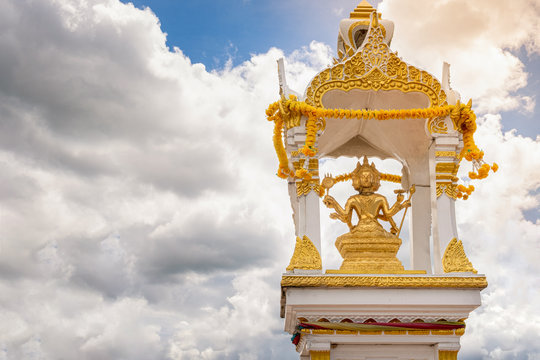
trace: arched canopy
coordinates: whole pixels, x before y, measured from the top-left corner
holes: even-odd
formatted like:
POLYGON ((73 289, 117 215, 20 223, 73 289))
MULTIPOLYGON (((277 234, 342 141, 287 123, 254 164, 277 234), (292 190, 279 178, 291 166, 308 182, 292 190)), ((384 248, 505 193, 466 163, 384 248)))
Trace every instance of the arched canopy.
MULTIPOLYGON (((388 48, 381 24, 375 19, 371 24, 366 40, 362 46, 353 56, 322 71, 315 76, 306 90, 305 101, 312 105, 325 108, 378 110, 383 109, 411 109, 446 105, 446 95, 439 81, 429 73, 407 64, 388 48)), ((432 138, 426 127, 431 119, 372 120, 342 119, 331 118, 326 120, 326 128, 318 139, 319 157, 356 156, 365 155, 383 158, 391 157, 401 161, 409 170, 415 168, 422 171, 414 171, 416 179, 410 179, 418 183, 429 184, 429 171, 424 171, 428 166, 428 151, 432 138)))

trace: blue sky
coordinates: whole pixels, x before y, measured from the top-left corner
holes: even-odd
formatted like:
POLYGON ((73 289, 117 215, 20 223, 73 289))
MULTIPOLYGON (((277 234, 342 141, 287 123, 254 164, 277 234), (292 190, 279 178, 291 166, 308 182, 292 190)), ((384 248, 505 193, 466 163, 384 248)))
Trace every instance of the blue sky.
MULTIPOLYGON (((295 239, 286 182, 274 175, 278 163, 272 143, 272 124, 265 120, 264 109, 277 98, 276 58, 285 57, 289 85, 301 93, 309 79, 329 63, 335 46, 338 23, 360 1, 205 1, 137 1, 135 7, 119 0, 0 0, 0 287, 0 360, 69 359, 298 360, 279 315, 281 275, 293 254, 295 239), (140 10, 147 5, 154 12, 140 10)), ((489 287, 482 292, 483 306, 470 315, 459 358, 467 360, 518 360, 540 356, 539 265, 540 143, 535 97, 540 86, 540 8, 530 0, 446 0, 385 0, 380 3, 383 16, 397 24, 391 48, 407 61, 440 77, 442 61, 451 62, 452 84, 466 100, 472 96, 479 119, 476 141, 486 152, 485 161, 499 163, 500 171, 475 184, 476 190, 468 200, 455 202, 459 236, 473 265, 488 277, 489 287)), ((342 260, 333 243, 347 226, 332 222, 325 207, 320 211, 323 269, 338 268, 342 260)), ((350 158, 321 163, 321 173, 350 173, 350 158)), ((401 166, 395 162, 382 172, 399 173, 401 166)), ((464 163, 459 170, 466 175, 472 165, 464 163)))
MULTIPOLYGON (((338 22, 358 4, 357 0, 316 1, 302 0, 287 1, 233 0, 187 0, 182 1, 168 0, 141 0, 129 1, 123 0, 124 3, 132 3, 139 8, 150 7, 160 19, 163 31, 167 33, 169 46, 177 46, 194 62, 204 63, 208 69, 220 68, 231 57, 235 65, 250 58, 250 54, 265 52, 271 47, 279 47, 287 53, 309 44, 313 40, 327 43, 334 47, 336 42, 338 22)), ((376 7, 377 1, 372 1, 372 5, 376 7)))
MULTIPOLYGON (((263 53, 272 47, 278 47, 288 53, 307 45, 313 40, 329 44, 334 52, 336 42, 338 23, 358 4, 357 0, 316 1, 304 0, 285 1, 231 0, 137 0, 131 1, 121 0, 125 3, 132 3, 139 8, 149 7, 160 19, 162 30, 167 33, 167 44, 171 47, 177 47, 195 63, 203 63, 208 70, 221 69, 229 59, 234 66, 249 59, 251 54, 263 53)), ((538 112, 509 111, 503 113, 503 130, 516 129, 520 134, 535 138, 540 132, 540 122, 533 120, 538 112)), ((538 54, 528 54, 523 47, 512 51, 524 64, 529 73, 528 86, 519 90, 519 94, 533 97, 540 92, 540 59, 538 54)), ((371 0, 371 4, 376 8, 380 1, 371 0)))

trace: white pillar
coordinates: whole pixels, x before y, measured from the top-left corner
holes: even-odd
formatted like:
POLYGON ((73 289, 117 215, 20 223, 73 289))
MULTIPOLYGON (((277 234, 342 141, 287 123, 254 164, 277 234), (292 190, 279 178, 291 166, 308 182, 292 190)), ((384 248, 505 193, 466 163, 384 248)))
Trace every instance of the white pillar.
POLYGON ((429 241, 430 235, 430 226, 429 226, 431 214, 430 197, 430 187, 421 184, 416 186, 416 191, 411 200, 411 216, 409 217, 411 264, 411 270, 425 270, 428 274, 432 273, 431 266, 431 261, 429 241))
POLYGON ((414 184, 416 189, 415 193, 411 196, 411 204, 409 220, 410 242, 411 270, 424 270, 428 274, 432 273, 430 250, 431 220, 431 203, 429 173, 429 159, 425 153, 415 159, 411 159, 407 165, 408 173, 409 186, 414 184))
POLYGON ((434 215, 432 219, 433 237, 433 257, 434 273, 439 274, 444 273, 442 266, 442 258, 445 250, 449 242, 454 238, 459 238, 458 235, 455 215, 456 187, 457 187, 455 179, 459 166, 459 162, 458 157, 461 146, 458 134, 454 132, 448 135, 435 137, 433 166, 430 170, 435 182, 435 188, 431 195, 433 211, 434 215))
POLYGON ((295 235, 301 238, 307 235, 321 255, 320 222, 320 199, 317 192, 319 180, 318 171, 318 158, 306 159, 297 152, 304 146, 306 136, 306 132, 303 118, 301 126, 297 126, 290 129, 286 132, 287 140, 287 151, 291 165, 295 170, 300 166, 307 168, 312 175, 312 180, 306 181, 298 179, 294 181, 290 181, 288 187, 291 204, 293 211, 293 218, 295 226, 295 235), (298 189, 308 189, 299 193, 298 189))

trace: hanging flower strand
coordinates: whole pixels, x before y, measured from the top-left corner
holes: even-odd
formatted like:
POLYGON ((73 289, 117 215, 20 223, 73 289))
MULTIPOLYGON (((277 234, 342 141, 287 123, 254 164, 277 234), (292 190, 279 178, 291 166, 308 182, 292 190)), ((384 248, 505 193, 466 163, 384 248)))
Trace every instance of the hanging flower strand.
POLYGON ((472 100, 470 100, 466 105, 459 102, 454 106, 450 114, 450 117, 458 129, 463 135, 464 146, 460 154, 460 159, 464 158, 472 163, 473 171, 468 173, 470 179, 483 179, 487 177, 491 169, 494 173, 498 170, 498 166, 495 162, 491 166, 483 160, 484 152, 479 149, 475 143, 473 136, 477 128, 476 120, 476 116, 472 110, 472 100))
MULTIPOLYGON (((292 117, 305 116, 306 139, 303 147, 299 149, 299 153, 309 158, 315 156, 318 150, 315 145, 317 131, 325 126, 324 118, 353 119, 365 120, 372 119, 381 121, 393 119, 414 119, 450 116, 456 127, 463 135, 464 147, 460 154, 460 160, 464 158, 472 163, 473 169, 468 175, 470 179, 482 179, 487 177, 490 170, 494 172, 498 170, 498 164, 489 165, 483 160, 484 152, 477 148, 474 139, 474 134, 476 130, 476 116, 473 111, 471 101, 466 105, 459 102, 455 105, 448 105, 419 109, 369 110, 334 109, 318 108, 297 100, 292 94, 288 100, 284 98, 269 105, 266 111, 267 119, 275 123, 273 140, 277 156, 279 161, 278 176, 285 178, 291 177, 309 180, 312 176, 308 170, 304 168, 299 169, 295 172, 290 170, 287 154, 283 142, 283 126, 292 117)), ((458 197, 466 199, 475 188, 471 186, 467 187, 460 185, 464 188, 458 188, 458 197)), ((381 180, 400 182, 402 177, 384 173, 381 180)))

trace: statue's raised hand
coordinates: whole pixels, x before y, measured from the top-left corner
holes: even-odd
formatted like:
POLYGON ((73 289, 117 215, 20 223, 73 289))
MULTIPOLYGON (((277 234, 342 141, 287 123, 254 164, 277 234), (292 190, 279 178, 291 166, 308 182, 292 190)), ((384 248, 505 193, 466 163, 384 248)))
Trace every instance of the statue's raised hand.
POLYGON ((330 195, 326 195, 323 199, 323 203, 329 208, 333 208, 335 209, 337 205, 339 205, 335 199, 331 196, 330 195))

